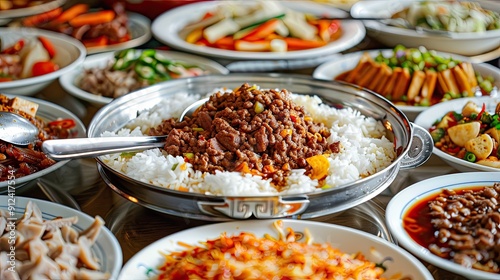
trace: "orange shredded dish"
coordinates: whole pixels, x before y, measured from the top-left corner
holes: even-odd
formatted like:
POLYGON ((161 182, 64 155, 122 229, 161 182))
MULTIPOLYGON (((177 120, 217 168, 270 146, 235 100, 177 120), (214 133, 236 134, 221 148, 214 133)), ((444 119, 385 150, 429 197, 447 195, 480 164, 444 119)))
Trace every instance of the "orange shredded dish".
POLYGON ((273 224, 279 233, 279 237, 275 238, 269 235, 262 237, 256 237, 253 233, 244 232, 234 236, 229 236, 224 233, 217 239, 205 241, 201 246, 193 246, 179 242, 181 246, 186 247, 186 250, 163 255, 166 262, 159 268, 160 272, 158 279, 292 279, 384 279, 382 276, 384 269, 369 261, 360 253, 350 254, 342 252, 327 243, 313 243, 310 233, 305 231, 305 242, 298 242, 294 231, 289 227, 285 233, 282 220, 278 220, 273 224))

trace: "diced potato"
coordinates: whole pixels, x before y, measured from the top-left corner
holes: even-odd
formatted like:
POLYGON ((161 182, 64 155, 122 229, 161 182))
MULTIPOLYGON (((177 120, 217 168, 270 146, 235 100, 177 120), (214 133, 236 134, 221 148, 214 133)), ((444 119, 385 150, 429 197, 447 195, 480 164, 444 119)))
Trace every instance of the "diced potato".
POLYGON ((468 141, 477 137, 480 131, 480 122, 469 122, 471 123, 459 124, 452 127, 448 128, 447 132, 450 137, 451 141, 458 146, 463 147, 464 147, 467 142, 468 141))
POLYGON ((493 151, 494 143, 491 137, 487 134, 483 134, 466 142, 465 147, 466 150, 473 153, 476 157, 477 160, 483 160, 487 158, 492 152, 493 151))
POLYGON ((473 114, 478 114, 481 110, 481 109, 476 103, 472 101, 468 101, 464 106, 462 109, 462 115, 465 117, 469 117, 473 114))
POLYGON ((494 127, 492 128, 491 128, 484 133, 491 135, 490 136, 498 143, 500 143, 500 130, 499 130, 494 127))

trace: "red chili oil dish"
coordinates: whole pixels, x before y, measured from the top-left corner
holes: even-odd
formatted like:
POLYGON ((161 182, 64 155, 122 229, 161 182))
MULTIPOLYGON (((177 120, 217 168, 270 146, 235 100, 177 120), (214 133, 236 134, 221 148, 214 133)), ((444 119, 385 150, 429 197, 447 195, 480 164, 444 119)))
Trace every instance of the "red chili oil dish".
POLYGON ((437 256, 453 261, 465 267, 500 274, 500 181, 491 186, 467 187, 459 189, 445 189, 441 192, 427 197, 414 204, 403 216, 403 227, 413 240, 437 256))

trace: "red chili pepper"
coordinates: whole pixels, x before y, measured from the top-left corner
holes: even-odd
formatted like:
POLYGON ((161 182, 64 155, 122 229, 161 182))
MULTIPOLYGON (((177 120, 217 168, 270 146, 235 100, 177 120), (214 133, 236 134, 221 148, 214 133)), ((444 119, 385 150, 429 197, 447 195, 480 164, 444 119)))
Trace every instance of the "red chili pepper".
POLYGON ((450 153, 454 153, 454 154, 459 152, 461 149, 461 147, 457 146, 455 147, 451 147, 447 148, 447 151, 450 153))
POLYGON ((13 45, 5 49, 0 53, 5 54, 15 54, 19 53, 20 50, 24 47, 25 43, 23 39, 20 39, 13 45))
POLYGON ((483 103, 481 111, 479 112, 476 118, 476 120, 480 120, 482 116, 486 110, 486 106, 485 103, 483 103))
POLYGON ((55 126, 60 127, 64 129, 69 129, 75 127, 76 124, 74 120, 72 119, 60 119, 62 120, 58 120, 50 122, 48 124, 49 127, 53 127, 55 126))

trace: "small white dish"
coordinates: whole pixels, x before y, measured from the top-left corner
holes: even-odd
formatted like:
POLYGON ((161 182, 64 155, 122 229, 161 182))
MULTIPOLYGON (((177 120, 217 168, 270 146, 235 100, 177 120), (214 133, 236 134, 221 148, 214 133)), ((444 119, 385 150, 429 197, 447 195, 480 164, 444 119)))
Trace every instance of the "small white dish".
POLYGON ((418 202, 425 198, 441 192, 444 189, 459 189, 467 187, 482 186, 491 186, 500 180, 500 172, 493 173, 483 172, 473 172, 471 173, 461 173, 439 176, 424 180, 414 184, 402 190, 391 199, 386 209, 386 222, 391 232, 398 243, 417 257, 422 260, 442 269, 461 275, 469 279, 499 279, 499 275, 495 273, 490 273, 474 269, 469 269, 451 261, 444 259, 433 254, 426 248, 420 245, 412 239, 403 227, 402 219, 409 209, 418 202))
MULTIPOLYGON (((0 209, 5 210, 10 212, 11 210, 15 213, 15 217, 19 218, 24 214, 27 203, 31 201, 35 203, 41 211, 44 219, 51 220, 60 217, 78 217, 78 222, 73 226, 80 232, 87 228, 94 222, 94 218, 84 213, 69 207, 44 200, 17 196, 12 197, 8 195, 2 195, 0 198, 0 209), (10 199, 15 199, 14 209, 13 211, 10 199)), ((98 259, 103 272, 109 273, 110 277, 109 279, 116 279, 121 269, 123 260, 122 251, 117 239, 109 229, 103 226, 95 244, 92 247, 92 251, 97 259, 98 259)))
POLYGON ((14 28, 0 28, 0 39, 3 46, 8 46, 14 44, 18 39, 25 38, 34 37, 41 35, 49 39, 53 44, 56 50, 56 55, 52 60, 60 66, 59 70, 44 75, 5 82, 0 82, 0 93, 19 95, 34 95, 64 74, 74 69, 84 61, 87 53, 83 44, 79 41, 69 36, 55 32, 32 28, 14 28))
MULTIPOLYGON (((369 20, 365 20, 364 22, 368 35, 378 41, 390 47, 394 47, 398 44, 402 44, 408 47, 417 47, 422 45, 430 49, 465 55, 476 55, 485 53, 499 47, 500 45, 500 29, 483 32, 479 32, 457 33, 453 32, 448 36, 440 35, 433 33, 424 32, 387 25, 379 21, 369 20)), ((395 1, 360 1, 354 4, 351 9, 351 15, 354 17, 366 17, 389 18, 394 13, 401 10, 412 2, 407 0, 395 1)), ((483 8, 495 11, 500 11, 500 5, 494 1, 480 1, 483 8)))
POLYGON ((127 13, 128 17, 128 26, 131 37, 131 39, 127 41, 120 43, 105 46, 91 47, 87 48, 87 53, 92 54, 111 51, 121 50, 129 48, 133 48, 141 45, 147 42, 151 39, 152 35, 150 25, 151 27, 151 21, 146 17, 142 15, 135 13, 131 13, 127 13))
MULTIPOLYGON (((344 252, 356 253, 361 252, 369 261, 380 262, 387 258, 383 265, 388 268, 384 274, 388 278, 393 275, 409 276, 413 279, 434 279, 426 267, 410 254, 399 247, 381 238, 365 232, 342 226, 311 221, 283 219, 283 228, 291 227, 296 232, 303 232, 307 228, 310 232, 315 242, 320 243, 327 242, 344 252)), ((242 221, 214 224, 192 228, 176 233, 161 239, 151 244, 132 257, 123 267, 118 279, 133 279, 137 280, 144 279, 152 279, 158 271, 157 268, 165 261, 162 252, 166 253, 186 249, 178 244, 179 241, 196 246, 205 240, 218 238, 224 232, 228 235, 234 235, 243 232, 252 233, 259 237, 263 237, 266 233, 277 237, 277 233, 273 226, 274 220, 248 220, 242 221)))
MULTIPOLYGON (((268 60, 291 59, 301 59, 321 56, 343 51, 352 47, 359 43, 365 37, 366 31, 361 21, 342 21, 343 33, 341 37, 325 46, 313 49, 284 52, 249 52, 226 50, 197 45, 189 43, 179 36, 179 32, 188 24, 193 22, 201 18, 205 12, 212 10, 225 1, 208 1, 184 5, 173 9, 166 12, 157 17, 153 22, 151 29, 154 37, 161 42, 167 44, 173 48, 202 55, 223 58, 233 60, 268 60)), ((329 6, 312 2, 296 1, 284 1, 279 3, 290 8, 327 17, 330 16, 345 16, 345 12, 329 6)), ((243 1, 242 5, 252 4, 252 1, 243 1)))
MULTIPOLYGON (((456 99, 441 103, 430 107, 418 115, 414 123, 422 127, 428 131, 436 120, 440 120, 445 114, 451 111, 461 112, 464 105, 469 101, 473 101, 477 104, 486 104, 486 110, 489 112, 494 112, 496 104, 500 102, 500 97, 477 97, 473 98, 464 98, 456 99)), ((461 172, 484 171, 495 172, 499 172, 500 169, 475 163, 469 162, 463 159, 458 158, 448 154, 435 147, 433 149, 433 153, 448 164, 461 172)))
MULTIPOLYGON (((115 52, 111 51, 111 52, 102 53, 88 56, 80 67, 60 77, 59 82, 65 91, 78 98, 96 105, 104 105, 114 100, 112 98, 96 95, 90 92, 83 90, 78 87, 78 81, 85 69, 94 68, 103 68, 107 66, 110 61, 114 61, 114 56, 115 52)), ((163 55, 167 58, 180 61, 184 61, 188 63, 197 65, 208 71, 211 74, 227 74, 230 72, 224 66, 210 59, 194 55, 172 51, 165 51, 157 50, 157 52, 163 55)))
MULTIPOLYGON (((59 118, 66 119, 73 119, 77 125, 71 130, 76 135, 73 137, 86 137, 86 129, 84 124, 80 121, 78 117, 68 110, 60 106, 50 102, 43 100, 26 96, 22 96, 21 98, 39 104, 38 110, 36 116, 41 118, 46 121, 50 121, 55 120, 59 118)), ((17 188, 21 187, 27 183, 31 181, 55 171, 70 161, 68 159, 63 161, 58 161, 53 165, 47 168, 23 177, 16 178, 14 187, 17 188)), ((8 181, 2 181, 0 184, 0 193, 8 192, 8 181)), ((16 97, 13 95, 5 95, 11 98, 16 97)))
MULTIPOLYGON (((315 69, 313 73, 314 78, 326 80, 334 80, 339 75, 354 68, 358 63, 362 55, 366 52, 373 58, 382 51, 382 54, 387 57, 393 53, 393 49, 385 49, 383 50, 379 50, 361 51, 342 55, 340 54, 329 61, 322 64, 315 69)), ((500 89, 500 69, 486 63, 473 63, 474 70, 484 76, 492 76, 495 80, 495 85, 500 89)), ((402 110, 411 121, 415 120, 418 115, 429 107, 402 105, 395 105, 401 110, 402 110)), ((448 57, 450 56, 463 61, 470 61, 467 57, 459 55, 442 52, 437 52, 441 55, 448 57)))

